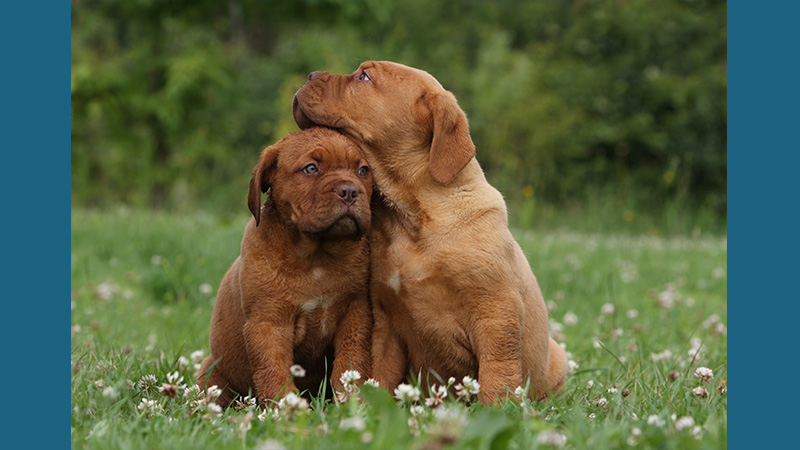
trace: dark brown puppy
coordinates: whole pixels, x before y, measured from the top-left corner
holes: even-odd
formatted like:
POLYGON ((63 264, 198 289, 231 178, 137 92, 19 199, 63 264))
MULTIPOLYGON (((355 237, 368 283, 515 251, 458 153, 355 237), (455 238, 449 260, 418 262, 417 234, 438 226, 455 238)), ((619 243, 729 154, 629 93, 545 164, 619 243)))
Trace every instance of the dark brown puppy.
POLYGON ((248 203, 253 217, 246 226, 239 256, 224 276, 218 291, 210 327, 210 353, 196 374, 200 388, 216 385, 224 391, 217 403, 227 406, 235 395, 256 394, 261 401, 278 398, 296 388, 316 395, 320 383, 328 376, 334 389, 341 390, 340 377, 345 370, 357 370, 366 378, 371 370, 370 339, 372 319, 367 293, 369 250, 366 236, 371 220, 369 204, 372 191, 372 171, 358 146, 345 137, 331 130, 317 128, 291 133, 263 151, 251 179, 248 203), (306 376, 292 380, 289 367, 297 363, 307 370, 306 376), (261 192, 267 192, 267 200, 261 205, 261 192))
POLYGON ((508 229, 506 206, 501 194, 487 182, 477 160, 466 117, 452 94, 427 72, 387 61, 367 61, 349 76, 314 71, 295 96, 293 108, 296 122, 302 128, 318 125, 336 128, 359 143, 370 161, 382 203, 373 204, 373 230, 369 236, 372 251, 370 285, 375 323, 373 338, 373 376, 384 388, 393 389, 407 374, 432 371, 442 377, 479 376, 482 403, 491 403, 530 381, 530 395, 538 400, 562 387, 567 371, 567 356, 549 335, 546 309, 540 289, 527 259, 508 229))

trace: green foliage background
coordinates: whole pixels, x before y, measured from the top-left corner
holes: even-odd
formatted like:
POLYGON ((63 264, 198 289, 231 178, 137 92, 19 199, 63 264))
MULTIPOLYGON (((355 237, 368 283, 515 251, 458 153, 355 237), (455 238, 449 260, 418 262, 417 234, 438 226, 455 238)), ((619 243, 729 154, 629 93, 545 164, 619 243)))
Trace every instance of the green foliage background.
POLYGON ((389 59, 427 70, 455 94, 468 116, 479 159, 489 179, 506 197, 514 226, 557 224, 566 216, 578 227, 585 221, 614 228, 623 225, 649 231, 723 231, 726 226, 726 7, 726 2, 677 0, 645 1, 395 0, 175 1, 137 0, 124 1, 74 0, 72 12, 72 206, 99 207, 117 204, 171 210, 210 210, 226 216, 245 212, 247 182, 260 150, 296 128, 291 115, 291 98, 311 70, 350 73, 365 59, 389 59))

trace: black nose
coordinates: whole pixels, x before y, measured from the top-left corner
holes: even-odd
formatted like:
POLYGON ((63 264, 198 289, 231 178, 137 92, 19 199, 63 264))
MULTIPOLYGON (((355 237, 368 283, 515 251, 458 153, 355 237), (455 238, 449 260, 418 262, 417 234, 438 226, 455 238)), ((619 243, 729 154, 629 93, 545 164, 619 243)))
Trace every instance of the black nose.
POLYGON ((352 205, 356 200, 359 191, 357 187, 352 185, 342 185, 336 188, 336 192, 347 205, 352 205))
POLYGON ((307 81, 312 81, 317 79, 321 77, 325 72, 317 71, 313 71, 315 72, 311 72, 308 76, 307 81))

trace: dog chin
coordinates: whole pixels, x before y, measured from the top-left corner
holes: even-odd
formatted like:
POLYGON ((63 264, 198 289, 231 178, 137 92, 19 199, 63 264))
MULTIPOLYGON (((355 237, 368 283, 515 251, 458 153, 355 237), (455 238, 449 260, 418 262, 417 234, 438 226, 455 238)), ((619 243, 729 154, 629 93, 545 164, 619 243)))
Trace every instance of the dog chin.
POLYGON ((293 100, 292 108, 294 119, 299 128, 303 130, 319 126, 323 126, 316 123, 309 118, 302 109, 299 104, 298 98, 296 94, 293 100))
POLYGON ((306 233, 311 237, 317 240, 333 241, 334 240, 350 240, 357 241, 363 236, 364 232, 362 225, 351 215, 344 215, 337 219, 329 226, 320 231, 306 233))

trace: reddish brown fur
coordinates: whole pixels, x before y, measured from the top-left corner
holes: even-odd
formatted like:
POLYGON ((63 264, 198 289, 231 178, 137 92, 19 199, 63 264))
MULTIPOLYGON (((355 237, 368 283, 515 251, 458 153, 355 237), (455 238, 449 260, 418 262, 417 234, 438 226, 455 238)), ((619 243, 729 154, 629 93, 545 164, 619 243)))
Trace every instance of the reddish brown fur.
POLYGON ((197 374, 199 387, 216 385, 225 391, 217 402, 225 406, 238 394, 255 393, 261 401, 275 399, 296 388, 316 395, 320 384, 328 375, 333 388, 341 389, 340 375, 348 369, 358 370, 366 379, 371 369, 370 338, 372 318, 367 292, 369 253, 366 234, 371 222, 369 203, 372 192, 371 170, 359 175, 358 170, 368 165, 360 149, 349 139, 331 130, 316 128, 292 133, 263 151, 251 181, 248 203, 254 216, 246 226, 239 256, 225 275, 218 291, 210 327, 210 352, 197 374), (289 367, 298 363, 308 371, 305 377, 291 380, 289 367), (314 175, 301 171, 311 162, 321 169, 314 175), (340 191, 355 198, 349 211, 340 191), (345 213, 351 214, 354 220, 345 219, 330 226, 345 213), (268 199, 261 206, 261 192, 268 192, 268 199))
POLYGON ((394 389, 409 373, 434 372, 443 378, 477 375, 481 386, 481 402, 490 403, 530 381, 532 398, 540 399, 560 389, 567 373, 566 353, 549 336, 546 310, 540 289, 525 256, 509 231, 505 204, 499 192, 488 184, 476 159, 467 119, 454 97, 426 72, 395 63, 367 61, 349 76, 315 72, 296 94, 293 107, 296 122, 303 129, 317 124, 336 128, 361 144, 374 170, 381 201, 373 204, 373 230, 369 236, 372 250, 370 284, 375 324, 373 335, 373 375, 385 388, 394 389))

